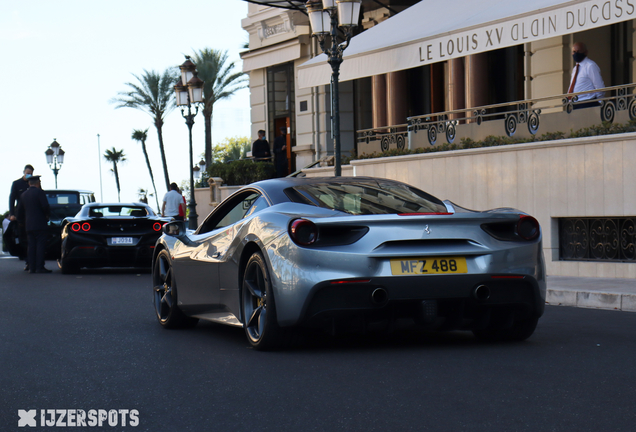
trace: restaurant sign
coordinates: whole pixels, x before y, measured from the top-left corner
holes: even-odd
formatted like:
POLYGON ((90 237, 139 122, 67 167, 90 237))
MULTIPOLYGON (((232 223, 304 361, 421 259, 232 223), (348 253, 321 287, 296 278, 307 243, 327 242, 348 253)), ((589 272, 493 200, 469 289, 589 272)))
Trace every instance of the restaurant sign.
POLYGON ((490 23, 484 26, 426 40, 418 45, 420 64, 426 64, 433 63, 478 53, 583 31, 600 27, 636 18, 636 0, 593 0, 531 14, 527 16, 495 23, 490 23))

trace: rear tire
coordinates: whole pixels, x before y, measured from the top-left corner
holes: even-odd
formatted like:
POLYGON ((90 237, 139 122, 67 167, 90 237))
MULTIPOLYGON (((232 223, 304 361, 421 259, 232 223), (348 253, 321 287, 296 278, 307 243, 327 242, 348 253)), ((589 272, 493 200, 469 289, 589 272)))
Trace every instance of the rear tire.
POLYGON ((272 350, 288 344, 290 331, 282 328, 278 325, 274 295, 266 263, 261 253, 255 252, 248 261, 243 277, 241 300, 244 327, 247 338, 252 347, 258 350, 272 350))
POLYGON ((495 342, 503 341, 508 342, 523 341, 529 338, 534 332, 538 323, 539 317, 532 316, 520 319, 515 317, 513 311, 505 313, 493 314, 491 321, 487 327, 480 329, 473 329, 473 334, 479 339, 484 341, 495 342))
POLYGON ((178 306, 176 284, 169 254, 166 250, 162 250, 157 256, 153 270, 153 302, 155 306, 156 315, 159 322, 163 327, 168 329, 185 328, 195 327, 199 319, 190 317, 184 314, 178 306))
POLYGON ((58 265, 60 269, 62 274, 77 274, 81 271, 79 265, 75 264, 69 264, 67 259, 58 259, 58 265))

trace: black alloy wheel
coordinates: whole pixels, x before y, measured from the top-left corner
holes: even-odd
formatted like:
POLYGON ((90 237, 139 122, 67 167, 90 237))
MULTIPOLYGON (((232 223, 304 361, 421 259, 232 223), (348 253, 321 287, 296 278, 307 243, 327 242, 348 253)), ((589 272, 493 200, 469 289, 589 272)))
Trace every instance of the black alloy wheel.
POLYGON ((60 269, 62 274, 78 274, 80 271, 80 267, 76 264, 69 264, 68 259, 60 258, 62 259, 58 259, 58 266, 60 269))
POLYGON ((242 308, 245 331, 249 342, 255 348, 261 350, 275 349, 283 345, 286 340, 285 336, 289 333, 278 326, 273 293, 267 266, 261 253, 256 252, 250 257, 243 276, 242 291, 242 308))
POLYGON ((162 250, 157 257, 155 263, 153 270, 153 297, 157 318, 160 324, 165 328, 186 328, 195 326, 198 322, 198 319, 186 316, 179 308, 177 304, 177 294, 173 271, 169 254, 166 250, 162 250))
POLYGON ((68 254, 67 249, 67 242, 65 239, 62 243, 60 257, 57 262, 62 274, 78 274, 80 270, 80 266, 76 263, 72 265, 67 257, 68 254))

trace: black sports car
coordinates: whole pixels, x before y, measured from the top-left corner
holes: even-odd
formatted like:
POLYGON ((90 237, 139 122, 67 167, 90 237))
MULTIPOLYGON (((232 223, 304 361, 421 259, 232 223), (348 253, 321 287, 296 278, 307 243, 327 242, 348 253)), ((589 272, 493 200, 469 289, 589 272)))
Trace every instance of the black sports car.
POLYGON ((76 273, 83 267, 97 268, 102 267, 151 267, 154 245, 162 233, 162 227, 171 218, 163 218, 155 213, 149 205, 142 203, 91 203, 83 206, 79 213, 73 217, 64 219, 62 223, 62 233, 61 258, 57 261, 63 274, 76 273))
MULTIPOLYGON (((67 217, 71 217, 77 214, 81 209, 84 204, 95 202, 94 192, 85 190, 44 190, 50 207, 50 216, 47 230, 46 253, 46 259, 56 259, 60 257, 61 231, 62 221, 67 217)), ((26 238, 26 232, 21 234, 16 221, 12 221, 4 235, 4 239, 8 250, 13 256, 26 257, 27 253, 26 238)))

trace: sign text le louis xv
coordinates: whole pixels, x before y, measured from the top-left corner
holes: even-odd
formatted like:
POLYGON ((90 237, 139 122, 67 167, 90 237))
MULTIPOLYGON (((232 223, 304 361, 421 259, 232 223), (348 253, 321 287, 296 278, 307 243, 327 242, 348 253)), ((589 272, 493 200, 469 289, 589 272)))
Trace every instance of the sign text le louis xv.
POLYGON ((450 59, 548 38, 582 31, 636 18, 636 0, 605 0, 603 1, 590 1, 548 11, 517 19, 458 33, 454 35, 435 38, 422 43, 419 47, 420 62, 424 64, 433 63, 450 59))

